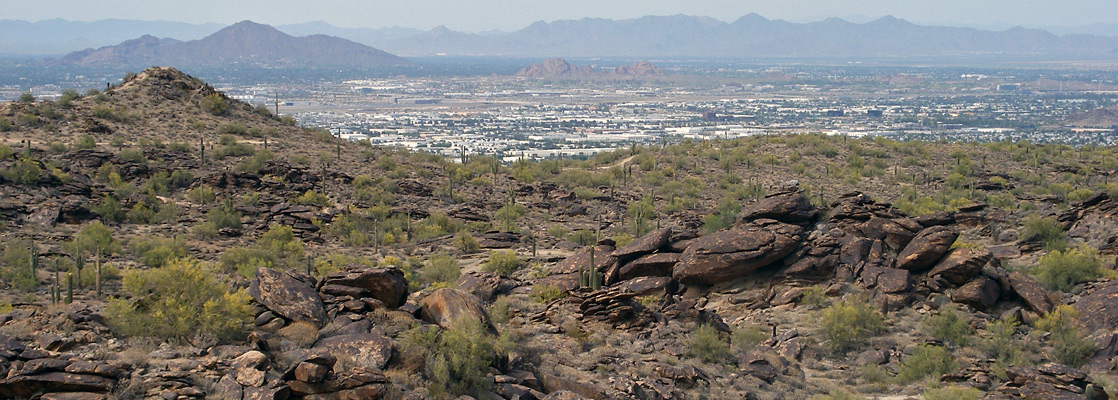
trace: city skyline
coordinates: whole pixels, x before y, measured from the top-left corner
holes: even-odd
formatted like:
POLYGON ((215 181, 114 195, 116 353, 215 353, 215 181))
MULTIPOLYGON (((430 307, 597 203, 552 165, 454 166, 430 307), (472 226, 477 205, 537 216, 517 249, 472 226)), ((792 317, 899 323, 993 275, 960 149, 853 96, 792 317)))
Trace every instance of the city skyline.
POLYGON ((865 22, 889 15, 923 25, 967 26, 983 29, 1004 29, 1014 26, 1041 27, 1067 27, 1118 23, 1118 5, 1104 0, 1084 0, 1056 3, 1037 0, 1017 1, 999 0, 976 2, 953 0, 934 2, 893 2, 874 0, 859 0, 839 3, 814 0, 797 0, 781 2, 711 0, 683 3, 660 0, 640 2, 578 0, 561 4, 546 4, 508 0, 489 0, 466 2, 451 2, 431 0, 403 3, 386 2, 338 1, 330 7, 307 7, 305 3, 287 0, 269 1, 220 2, 209 0, 178 4, 162 4, 133 0, 75 2, 58 0, 32 1, 2 0, 0 4, 5 10, 5 18, 35 21, 58 19, 89 21, 109 19, 161 20, 199 24, 208 23, 228 24, 247 19, 274 25, 323 21, 339 27, 360 28, 402 27, 428 29, 438 26, 469 32, 518 30, 534 22, 589 18, 628 19, 651 15, 671 15, 680 14, 706 16, 728 22, 753 12, 770 19, 781 19, 793 22, 809 22, 832 18, 841 18, 854 22, 865 22))

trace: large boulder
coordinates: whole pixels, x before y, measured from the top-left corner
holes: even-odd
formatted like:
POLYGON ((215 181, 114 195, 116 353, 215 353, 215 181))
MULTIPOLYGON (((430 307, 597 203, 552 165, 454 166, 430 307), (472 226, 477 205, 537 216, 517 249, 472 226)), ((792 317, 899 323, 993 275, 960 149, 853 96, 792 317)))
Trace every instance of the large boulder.
POLYGON ((0 381, 0 397, 9 398, 30 398, 34 395, 46 392, 92 392, 107 393, 116 382, 114 379, 93 375, 62 372, 47 372, 42 374, 26 375, 16 375, 0 381))
POLYGON ((865 237, 879 240, 883 240, 885 244, 896 251, 903 249, 916 235, 922 228, 919 224, 909 219, 899 219, 881 218, 876 216, 857 226, 857 228, 865 237))
POLYGON ((1016 398, 1060 400, 1107 399, 1106 394, 1099 389, 1084 372, 1073 368, 1058 364, 1050 363, 1035 367, 1014 366, 1007 369, 1008 382, 997 389, 993 398, 1016 398))
POLYGON ((1099 329, 1113 330, 1118 324, 1118 281, 1108 281, 1101 284, 1091 286, 1087 289, 1086 294, 1081 297, 1072 305, 1078 312, 1078 320, 1089 332, 1099 329))
POLYGON ((951 297, 954 302, 971 306, 979 310, 985 310, 995 305, 1000 295, 1000 288, 998 284, 991 279, 984 276, 980 276, 955 290, 951 297))
POLYGON ((457 287, 475 295, 484 300, 491 301, 495 299, 498 295, 507 294, 519 285, 517 281, 506 277, 502 277, 494 273, 482 271, 471 271, 461 275, 457 281, 457 287))
POLYGON ((492 324, 481 302, 477 297, 462 290, 447 288, 441 288, 433 292, 422 299, 419 312, 422 320, 435 324, 443 328, 450 328, 457 319, 464 317, 469 317, 482 321, 490 331, 495 332, 495 328, 492 324))
POLYGON ((646 254, 652 253, 668 244, 669 240, 672 236, 672 228, 661 228, 650 232, 627 245, 617 249, 613 252, 613 256, 623 263, 646 254))
POLYGON ((714 284, 729 281, 744 275, 759 268, 767 266, 793 253, 802 239, 802 227, 770 220, 759 220, 739 228, 716 232, 696 239, 683 254, 681 261, 673 268, 673 278, 684 284, 714 284))
POLYGON ((1012 291, 1018 295, 1031 310, 1042 314, 1046 314, 1052 311, 1054 306, 1048 294, 1038 282, 1018 272, 1011 272, 1008 278, 1012 291))
MULTIPOLYGON (((563 260, 549 270, 553 274, 562 274, 575 273, 587 268, 590 264, 590 249, 588 248, 578 253, 563 260)), ((598 245, 594 247, 594 266, 599 271, 605 271, 615 264, 618 259, 612 255, 615 249, 613 246, 603 245, 598 245)))
POLYGON ((327 316, 323 302, 313 285, 309 277, 267 268, 260 268, 248 289, 248 294, 258 303, 274 313, 290 321, 309 321, 320 327, 324 325, 327 320, 327 316))
POLYGON ((330 337, 320 340, 312 350, 320 353, 325 353, 339 360, 334 367, 336 373, 342 373, 341 369, 349 369, 355 367, 359 367, 374 371, 378 371, 384 368, 392 355, 392 340, 378 333, 357 333, 330 337))
POLYGON ((861 276, 864 284, 868 287, 875 287, 885 293, 899 293, 911 289, 910 274, 907 270, 893 268, 871 267, 865 267, 861 276))
POLYGON ((653 276, 671 276, 673 267, 682 259, 682 253, 656 253, 645 255, 622 266, 619 270, 618 280, 626 280, 638 277, 653 276))
POLYGON ((408 284, 403 272, 396 267, 380 268, 372 268, 356 265, 349 265, 342 271, 329 274, 323 280, 320 288, 324 293, 340 295, 352 295, 356 297, 372 297, 393 308, 403 305, 406 301, 408 294, 408 284))
POLYGON ((936 264, 928 274, 929 277, 933 277, 940 276, 955 285, 962 285, 968 282, 982 271, 983 266, 987 264, 992 258, 992 254, 988 250, 982 249, 960 248, 953 250, 936 264))
POLYGON ((896 268, 904 269, 916 272, 922 271, 934 265, 947 251, 958 237, 958 233, 952 228, 943 226, 934 226, 923 230, 909 242, 897 257, 896 268))
POLYGON ((790 223, 799 223, 813 220, 818 216, 818 212, 807 197, 800 192, 782 192, 769 195, 754 204, 746 206, 741 214, 743 220, 748 221, 764 218, 790 223))

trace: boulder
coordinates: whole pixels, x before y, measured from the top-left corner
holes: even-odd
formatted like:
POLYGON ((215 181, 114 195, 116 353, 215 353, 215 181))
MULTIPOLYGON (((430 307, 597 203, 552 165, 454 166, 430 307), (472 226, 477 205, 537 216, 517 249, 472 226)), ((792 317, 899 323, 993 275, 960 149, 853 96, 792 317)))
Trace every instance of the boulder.
POLYGON ((1083 327, 1087 328, 1088 333, 1098 329, 1104 329, 1111 330, 1118 325, 1118 281, 1108 281, 1100 284, 1090 286, 1073 306, 1079 312, 1078 320, 1083 327))
MULTIPOLYGON (((588 248, 580 252, 563 260, 550 270, 551 274, 561 274, 576 273, 590 265, 590 249, 588 248)), ((594 247, 594 266, 599 271, 605 271, 615 264, 618 259, 611 254, 615 251, 614 246, 602 245, 598 245, 594 247)))
POLYGON ((480 271, 471 271, 461 275, 457 281, 457 288, 473 294, 486 301, 493 301, 498 295, 507 294, 518 286, 517 281, 490 272, 480 271))
POLYGON ((744 275, 759 268, 767 266, 793 253, 802 239, 802 228, 798 226, 769 220, 764 222, 760 221, 738 228, 716 232, 697 239, 687 248, 680 261, 673 270, 673 278, 683 284, 715 284, 729 281, 744 275))
POLYGON ((656 253, 642 256, 622 266, 619 271, 618 280, 626 280, 639 277, 654 276, 658 277, 671 276, 673 267, 679 262, 682 257, 682 253, 656 253))
POLYGON ((887 246, 896 251, 903 249, 916 235, 916 233, 922 228, 913 221, 905 219, 895 219, 883 218, 874 216, 867 221, 858 226, 858 230, 866 237, 878 240, 883 240, 887 246))
POLYGON ((928 274, 929 277, 941 276, 948 281, 956 285, 962 285, 968 282, 982 271, 983 266, 991 260, 992 256, 991 252, 984 249, 958 248, 949 252, 947 256, 940 260, 932 269, 928 274))
POLYGON ((748 221, 764 218, 790 223, 799 223, 814 220, 819 214, 808 198, 800 192, 781 192, 769 195, 754 204, 746 206, 741 214, 743 220, 748 221))
POLYGON ((464 291, 450 288, 441 288, 433 292, 422 299, 419 312, 422 319, 446 329, 450 328, 457 319, 468 316, 481 321, 492 332, 496 331, 489 318, 481 301, 475 296, 464 291))
POLYGON ((1000 288, 998 284, 991 279, 984 276, 980 276, 970 282, 955 290, 951 297, 954 302, 971 306, 978 310, 985 310, 996 304, 1000 294, 1000 288))
POLYGON ((865 267, 861 276, 863 281, 867 287, 875 287, 885 293, 899 293, 911 289, 910 274, 907 270, 893 268, 871 267, 865 267))
MULTIPOLYGON (((540 378, 540 382, 545 393, 549 393, 548 399, 552 398, 555 392, 571 392, 583 398, 599 400, 603 400, 607 398, 605 390, 601 387, 592 383, 586 382, 579 382, 557 376, 544 374, 540 378)), ((572 399, 580 397, 566 397, 555 397, 561 399, 572 399)))
POLYGON ((669 287, 672 281, 671 277, 639 277, 616 283, 614 286, 620 290, 633 293, 638 296, 653 295, 662 295, 665 291, 669 291, 669 287))
POLYGON ((1097 387, 1084 372, 1073 368, 1058 364, 1049 363, 1036 367, 1027 367, 1015 366, 1007 369, 1008 382, 996 390, 995 394, 1012 398, 1020 398, 1054 400, 1081 400, 1087 398, 1105 399, 1105 393, 1101 398, 1097 387))
POLYGON ((320 327, 326 323, 327 316, 323 302, 311 283, 310 278, 267 268, 260 268, 248 289, 248 294, 258 303, 274 313, 292 321, 306 321, 311 322, 320 327))
POLYGON ((672 228, 662 228, 654 230, 635 240, 631 243, 614 251, 612 255, 623 263, 646 254, 652 253, 667 245, 672 235, 672 228))
POLYGON ((337 369, 359 367, 374 371, 379 371, 387 364, 392 354, 392 340, 378 333, 361 333, 329 337, 321 340, 316 344, 313 350, 327 353, 339 360, 346 360, 345 364, 340 362, 334 366, 335 372, 342 373, 337 369))
MULTIPOLYGON (((356 297, 371 297, 379 300, 391 308, 399 307, 405 303, 408 295, 408 284, 403 272, 396 267, 380 268, 372 268, 356 265, 348 265, 343 271, 332 273, 324 277, 321 285, 322 289, 336 287, 349 287, 348 291, 341 295, 350 295, 356 297)), ((325 293, 329 293, 336 290, 324 290, 325 293)))
POLYGON ((909 242, 897 257, 896 268, 904 269, 916 272, 922 271, 934 265, 948 250, 958 237, 958 233, 953 228, 942 226, 934 226, 923 230, 909 242))
POLYGON ((1036 312, 1043 314, 1047 314, 1053 310, 1054 306, 1047 293, 1040 284, 1028 277, 1018 272, 1010 272, 1009 277, 1010 289, 1019 296, 1029 308, 1036 312))
POLYGON ((97 392, 104 393, 109 391, 115 382, 115 380, 101 376, 60 372, 48 372, 34 375, 16 375, 0 381, 0 397, 13 398, 30 398, 33 394, 48 392, 97 392))

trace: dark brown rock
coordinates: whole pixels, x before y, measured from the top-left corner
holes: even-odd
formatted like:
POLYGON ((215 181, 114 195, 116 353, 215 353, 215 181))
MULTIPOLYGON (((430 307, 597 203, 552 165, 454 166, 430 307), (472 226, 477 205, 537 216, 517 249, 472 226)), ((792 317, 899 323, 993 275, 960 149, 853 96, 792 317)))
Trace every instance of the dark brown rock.
POLYGON ((260 268, 249 287, 248 292, 256 302, 273 312, 291 321, 309 321, 321 327, 325 324, 327 318, 323 302, 311 284, 306 277, 297 276, 289 272, 284 272, 266 268, 260 268))
POLYGON ((405 303, 408 295, 408 284, 403 272, 396 267, 380 268, 370 268, 358 265, 348 265, 343 271, 330 274, 323 278, 322 287, 331 285, 344 286, 357 289, 358 297, 371 297, 377 299, 392 308, 399 307, 405 303))
POLYGON ((496 332, 480 300, 475 296, 461 290, 448 288, 440 288, 422 299, 420 309, 420 315, 423 320, 440 326, 444 328, 450 328, 457 319, 464 317, 469 317, 477 319, 487 326, 491 331, 496 332))
POLYGON ((50 393, 42 395, 38 400, 104 400, 108 398, 106 394, 86 392, 64 392, 60 393, 50 393))
POLYGON ((1054 306, 1046 291, 1034 280, 1018 272, 1011 272, 1009 275, 1009 281, 1012 291, 1018 295, 1030 309, 1042 314, 1046 314, 1052 311, 1054 306))
POLYGON ((801 240, 802 228, 794 225, 772 221, 753 224, 734 229, 721 231, 696 239, 683 254, 682 258, 673 271, 673 278, 683 284, 714 284, 730 281, 757 269, 771 264, 793 253, 801 240))
POLYGON ((294 378, 299 381, 303 382, 314 383, 320 382, 324 380, 330 368, 324 365, 307 362, 302 362, 297 365, 294 371, 294 378))
POLYGON ((656 253, 642 256, 622 266, 619 270, 618 280, 626 280, 639 277, 652 276, 662 277, 671 276, 673 267, 681 260, 683 254, 677 253, 656 253))
POLYGON ((969 282, 954 291, 951 297, 954 302, 965 304, 980 310, 985 310, 996 304, 1000 294, 1000 288, 996 282, 984 276, 980 276, 969 282))
POLYGON ((936 226, 922 230, 916 237, 915 236, 897 257, 896 268, 904 269, 915 272, 922 271, 934 265, 948 250, 958 237, 958 233, 950 227, 936 226))
POLYGON ((991 260, 992 254, 988 251, 984 249, 959 248, 951 251, 942 259, 938 262, 928 274, 929 277, 941 276, 948 281, 956 285, 962 285, 968 282, 982 271, 983 266, 991 260))
POLYGON ((862 273, 862 279, 867 287, 875 287, 885 293, 899 293, 911 289, 910 274, 907 270, 892 268, 870 267, 865 267, 862 273))
MULTIPOLYGON (((572 256, 566 258, 550 270, 551 274, 563 274, 576 273, 587 268, 590 264, 590 249, 587 248, 572 256)), ((612 246, 604 245, 598 245, 594 247, 594 266, 599 271, 605 271, 615 264, 618 259, 611 254, 616 250, 612 246)))
POLYGON ((213 394, 223 399, 240 400, 243 398, 243 393, 244 391, 241 385, 230 375, 224 375, 214 386, 212 395, 213 394))
POLYGON ((907 227, 898 222, 903 220, 898 220, 876 217, 876 216, 858 226, 859 231, 866 237, 878 240, 883 240, 885 244, 895 251, 901 250, 916 236, 916 232, 920 230, 920 226, 914 223, 907 227))
POLYGON ((808 198, 800 192, 782 192, 768 195, 756 203, 745 207, 741 213, 743 221, 751 221, 757 219, 766 218, 788 223, 799 223, 814 220, 819 214, 808 198))
POLYGON ((632 292, 639 296, 652 295, 662 295, 668 289, 672 281, 671 277, 639 277, 619 282, 613 286, 623 291, 632 292))
POLYGON ((336 358, 346 360, 356 366, 379 372, 387 363, 392 356, 392 343, 390 339, 377 333, 362 333, 329 337, 321 340, 316 344, 313 350, 327 353, 336 358))
POLYGON ((668 244, 668 242, 672 235, 672 228, 663 228, 654 230, 643 236, 635 240, 631 243, 614 251, 613 256, 623 263, 641 256, 647 254, 654 252, 668 244))
POLYGON ((50 392, 109 392, 116 380, 95 375, 75 374, 63 372, 48 372, 43 374, 29 375, 17 375, 0 381, 0 396, 27 398, 37 393, 50 392))
POLYGON ((477 296, 481 299, 487 301, 492 301, 499 295, 507 294, 518 286, 518 282, 506 277, 502 277, 494 273, 482 271, 471 271, 461 275, 457 282, 458 289, 466 291, 477 296))
POLYGON ((1072 305, 1078 312, 1078 320, 1089 332, 1099 329, 1113 330, 1118 324, 1118 281, 1108 281, 1104 283, 1090 286, 1085 293, 1072 305))
MULTIPOLYGON (((545 393, 549 393, 548 399, 552 398, 551 394, 555 392, 571 392, 584 398, 598 400, 603 400, 607 398, 605 390, 599 386, 588 382, 580 382, 552 375, 545 374, 540 376, 540 381, 545 393)), ((572 397, 557 397, 561 399, 568 399, 572 397)))

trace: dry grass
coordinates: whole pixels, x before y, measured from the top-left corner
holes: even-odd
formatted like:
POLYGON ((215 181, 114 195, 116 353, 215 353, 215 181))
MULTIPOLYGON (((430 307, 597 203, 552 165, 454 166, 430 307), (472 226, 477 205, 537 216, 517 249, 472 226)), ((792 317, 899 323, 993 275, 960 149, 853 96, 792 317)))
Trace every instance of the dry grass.
POLYGON ((305 348, 309 347, 315 343, 319 338, 319 329, 313 323, 305 321, 298 321, 281 328, 278 332, 279 335, 305 348))

